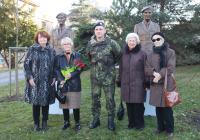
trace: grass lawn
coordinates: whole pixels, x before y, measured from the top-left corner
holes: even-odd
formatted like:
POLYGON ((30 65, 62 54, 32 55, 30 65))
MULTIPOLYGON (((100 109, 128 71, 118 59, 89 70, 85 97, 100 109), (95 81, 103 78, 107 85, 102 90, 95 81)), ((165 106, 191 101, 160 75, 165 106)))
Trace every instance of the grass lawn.
MULTIPOLYGON (((91 113, 90 109, 91 105, 90 89, 89 76, 89 72, 83 72, 82 75, 82 85, 83 89, 82 92, 81 115, 81 123, 82 129, 77 134, 74 130, 74 123, 72 114, 71 116, 71 127, 65 131, 61 130, 63 123, 63 119, 62 115, 49 115, 49 119, 48 123, 49 129, 47 132, 33 132, 32 106, 22 101, 13 101, 3 100, 2 96, 8 95, 5 90, 0 92, 0 98, 1 96, 0 105, 0 140, 70 140, 74 139, 93 140, 112 140, 110 139, 117 140, 162 140, 167 138, 164 134, 156 135, 153 133, 156 128, 156 117, 145 117, 145 122, 146 126, 143 131, 129 130, 127 128, 128 121, 127 120, 127 116, 126 114, 124 120, 120 121, 116 120, 116 131, 112 132, 107 129, 107 113, 105 107, 105 97, 103 93, 102 96, 101 122, 101 126, 93 130, 89 130, 88 126, 91 119, 91 113)), ((200 138, 200 82, 200 65, 194 66, 177 67, 176 76, 178 85, 182 98, 182 103, 174 108, 175 128, 174 136, 173 140, 199 140, 200 138)), ((119 106, 119 88, 116 91, 116 105, 119 106)), ((7 89, 9 86, 1 86, 0 89, 7 89)), ((21 81, 20 85, 22 86, 25 84, 21 81)), ((20 90, 21 92, 24 90, 20 90)))

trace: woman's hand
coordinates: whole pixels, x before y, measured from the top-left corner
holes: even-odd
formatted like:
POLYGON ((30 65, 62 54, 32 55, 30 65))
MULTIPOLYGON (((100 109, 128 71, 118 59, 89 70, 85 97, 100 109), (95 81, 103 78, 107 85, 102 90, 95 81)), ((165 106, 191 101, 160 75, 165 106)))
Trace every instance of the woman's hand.
POLYGON ((29 82, 29 84, 33 87, 37 86, 36 85, 33 79, 30 79, 29 82))
POLYGON ((60 82, 60 87, 61 89, 64 85, 65 81, 64 80, 60 82))
POLYGON ((159 83, 157 82, 161 79, 161 75, 159 73, 155 72, 153 74, 155 78, 153 80, 154 83, 159 83))
POLYGON ((71 74, 70 73, 65 76, 66 79, 70 79, 71 78, 71 74))
POLYGON ((53 80, 51 84, 52 87, 55 83, 56 79, 56 78, 53 78, 53 80))

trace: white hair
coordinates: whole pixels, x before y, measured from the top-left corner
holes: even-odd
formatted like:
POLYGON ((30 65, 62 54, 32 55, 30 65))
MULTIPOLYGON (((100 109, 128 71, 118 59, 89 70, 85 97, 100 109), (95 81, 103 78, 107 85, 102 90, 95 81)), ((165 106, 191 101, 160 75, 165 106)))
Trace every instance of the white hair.
POLYGON ((135 33, 129 33, 126 37, 126 41, 125 39, 126 43, 128 43, 128 40, 131 38, 135 38, 138 45, 140 42, 139 36, 135 33))
POLYGON ((63 46, 64 43, 69 43, 72 47, 74 45, 72 39, 68 37, 63 37, 65 38, 61 39, 61 45, 63 46))

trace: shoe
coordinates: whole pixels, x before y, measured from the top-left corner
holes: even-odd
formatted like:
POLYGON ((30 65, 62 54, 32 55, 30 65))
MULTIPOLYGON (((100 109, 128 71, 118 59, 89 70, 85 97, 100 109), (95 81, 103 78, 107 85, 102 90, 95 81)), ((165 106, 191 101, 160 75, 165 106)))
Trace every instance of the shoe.
POLYGON ((132 124, 128 124, 128 129, 133 129, 134 127, 134 125, 132 124))
POLYGON ((92 129, 96 128, 96 127, 100 126, 100 122, 99 118, 94 118, 90 124, 89 128, 92 129))
POLYGON ((167 132, 167 136, 168 138, 172 138, 173 136, 173 132, 167 132))
POLYGON ((42 130, 45 131, 47 130, 47 120, 43 120, 42 123, 42 130))
POLYGON ((159 134, 165 131, 166 130, 162 130, 156 129, 154 133, 157 134, 159 134))
POLYGON ((63 124, 62 130, 66 130, 70 125, 69 121, 64 121, 64 126, 63 124))
POLYGON ((40 131, 39 124, 34 124, 34 131, 40 131))
POLYGON ((78 131, 81 129, 80 123, 79 122, 75 124, 75 130, 78 131))
POLYGON ((116 130, 115 129, 114 117, 110 116, 108 118, 108 129, 112 131, 116 130))
POLYGON ((144 126, 139 126, 134 128, 137 130, 140 131, 144 130, 144 126))

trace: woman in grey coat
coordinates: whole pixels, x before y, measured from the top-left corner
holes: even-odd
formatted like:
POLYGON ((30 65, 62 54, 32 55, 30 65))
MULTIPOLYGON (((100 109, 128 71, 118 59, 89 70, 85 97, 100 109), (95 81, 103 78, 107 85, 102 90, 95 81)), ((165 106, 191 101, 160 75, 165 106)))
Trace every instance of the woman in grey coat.
POLYGON ((131 129, 135 128, 138 130, 142 130, 144 127, 144 105, 145 89, 144 85, 145 81, 144 66, 145 64, 146 54, 145 52, 141 50, 139 36, 135 33, 129 33, 126 38, 126 46, 125 46, 121 60, 119 71, 119 81, 121 81, 121 92, 122 100, 126 102, 128 117, 128 128, 131 129))
POLYGON ((147 76, 150 76, 150 88, 151 92, 150 97, 150 104, 154 106, 156 106, 156 110, 157 124, 158 124, 156 133, 160 133, 164 131, 166 131, 168 136, 173 136, 174 127, 174 123, 173 112, 172 108, 168 107, 165 106, 164 98, 163 94, 164 82, 166 70, 167 68, 167 74, 168 78, 167 85, 167 90, 171 92, 174 88, 173 81, 173 74, 175 71, 175 63, 176 61, 175 54, 174 50, 170 49, 168 44, 165 42, 165 38, 163 34, 161 32, 157 32, 153 34, 151 39, 154 44, 153 48, 153 52, 148 55, 145 68, 145 72, 147 76))
POLYGON ((35 38, 35 44, 29 48, 24 63, 24 67, 26 80, 25 95, 25 101, 32 104, 33 106, 33 110, 34 130, 39 132, 40 128, 39 124, 40 122, 40 108, 42 108, 42 129, 45 130, 47 129, 48 112, 49 108, 49 104, 54 103, 53 87, 55 81, 53 69, 54 60, 55 52, 50 46, 48 43, 50 39, 50 37, 47 32, 43 31, 40 31, 36 33, 35 38))

